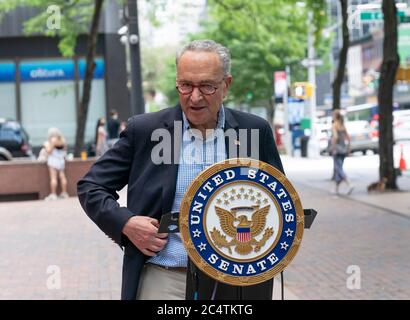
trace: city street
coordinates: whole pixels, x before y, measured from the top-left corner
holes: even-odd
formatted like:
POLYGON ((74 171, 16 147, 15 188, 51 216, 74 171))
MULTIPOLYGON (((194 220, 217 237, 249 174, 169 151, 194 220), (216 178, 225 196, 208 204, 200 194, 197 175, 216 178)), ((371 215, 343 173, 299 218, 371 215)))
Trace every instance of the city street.
MULTIPOLYGON (((282 157, 287 175, 298 191, 304 208, 315 208, 319 213, 311 229, 305 231, 300 250, 285 272, 285 299, 410 299, 410 293, 410 258, 408 247, 410 240, 410 204, 409 200, 410 180, 409 170, 398 179, 398 184, 405 192, 368 195, 365 191, 366 183, 377 179, 377 155, 349 157, 346 161, 346 171, 356 187, 351 196, 336 196, 331 193, 331 158, 325 157, 314 159, 282 157), (349 266, 357 266, 360 273, 360 289, 348 289, 349 266)), ((76 197, 52 202, 34 201, 0 203, 0 232, 2 236, 0 247, 2 254, 0 261, 0 299, 120 299, 120 292, 122 251, 93 224, 83 212, 76 197)), ((275 299, 279 298, 279 285, 276 281, 275 299)), ((120 202, 125 203, 125 193, 121 192, 120 202)))
MULTIPOLYGON (((0 1, 0 273, 0 300, 117 300, 121 298, 123 250, 101 231, 84 212, 76 195, 78 181, 88 172, 99 188, 87 192, 118 186, 117 182, 103 175, 118 174, 118 181, 131 183, 118 193, 120 206, 126 206, 129 189, 130 210, 145 215, 171 210, 172 200, 177 202, 197 173, 196 168, 224 157, 220 127, 227 132, 227 159, 246 154, 279 164, 276 151, 272 149, 274 138, 287 177, 296 190, 304 209, 314 208, 318 213, 310 229, 305 230, 296 256, 287 238, 299 240, 300 229, 290 230, 297 222, 290 201, 280 194, 262 199, 262 192, 242 197, 233 187, 220 198, 214 194, 197 196, 216 202, 207 204, 193 202, 197 211, 223 203, 226 208, 214 209, 218 222, 204 216, 205 229, 192 230, 199 251, 223 272, 252 274, 251 259, 262 272, 267 258, 274 267, 292 257, 284 272, 284 281, 279 274, 274 280, 273 300, 281 299, 281 285, 287 300, 377 300, 410 299, 410 0, 221 1, 147 0, 119 2, 114 0, 76 1, 0 1), (337 187, 332 179, 341 162, 327 153, 348 154, 344 162, 344 169, 350 182, 337 187), (157 161, 184 160, 179 173, 151 164, 157 161), (395 172, 398 189, 386 191, 382 185, 395 172), (115 150, 90 170, 95 161, 111 148, 115 150), (232 265, 222 259, 235 246, 232 265), (218 259, 208 248, 227 250, 218 259), (178 186, 174 200, 168 191, 171 185, 178 186), (275 207, 282 213, 282 217, 272 214, 275 207), (205 239, 214 241, 207 246, 205 239)), ((90 198, 84 205, 92 211, 105 212, 107 201, 90 198)), ((124 270, 127 278, 137 260, 130 249, 129 263, 124 270)), ((151 235, 140 242, 148 248, 159 250, 151 235)), ((136 221, 129 230, 145 230, 146 222, 136 221)), ((112 221, 104 217, 99 224, 105 230, 112 221)), ((189 224, 199 223, 202 217, 194 215, 189 224)), ((268 272, 255 276, 263 282, 268 272)), ((215 187, 223 186, 214 176, 215 187)), ((172 251, 172 244, 162 252, 172 251)))
POLYGON ((410 279, 408 275, 410 268, 410 259, 408 245, 410 238, 410 172, 406 171, 397 181, 403 192, 379 194, 367 194, 366 186, 370 183, 378 180, 378 155, 359 156, 355 155, 346 159, 345 170, 355 188, 350 196, 332 194, 333 185, 330 180, 332 171, 332 160, 329 156, 314 160, 303 158, 282 158, 288 176, 298 191, 304 208, 314 208, 319 212, 311 229, 305 231, 301 248, 294 260, 285 272, 285 284, 299 299, 410 299, 410 279), (357 266, 360 273, 360 289, 347 289, 348 279, 351 275, 348 271, 349 266, 357 266))
POLYGON ((83 212, 76 197, 52 202, 38 201, 13 202, 0 204, 0 232, 2 236, 0 244, 1 257, 0 262, 0 299, 119 299, 120 293, 122 251, 93 224, 83 212))

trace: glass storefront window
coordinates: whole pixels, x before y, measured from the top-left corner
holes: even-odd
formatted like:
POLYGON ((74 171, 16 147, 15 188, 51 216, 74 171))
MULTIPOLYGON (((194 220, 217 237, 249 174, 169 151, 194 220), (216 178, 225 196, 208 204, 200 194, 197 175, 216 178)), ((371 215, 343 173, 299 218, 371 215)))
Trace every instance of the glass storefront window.
MULTIPOLYGON (((21 62, 19 71, 21 82, 21 118, 23 124, 30 136, 30 140, 33 146, 41 146, 47 137, 47 132, 50 127, 57 127, 64 135, 69 145, 74 145, 75 141, 76 127, 75 75, 75 64, 73 60, 65 59, 48 60, 25 60, 21 62)), ((94 141, 95 129, 98 118, 105 116, 106 111, 105 100, 104 65, 104 59, 96 59, 96 68, 95 68, 87 119, 85 135, 85 144, 94 141)), ((78 63, 80 100, 81 99, 85 65, 85 61, 81 59, 78 63)))
POLYGON ((29 134, 31 143, 35 146, 39 146, 47 139, 47 132, 50 127, 57 127, 63 134, 69 144, 74 144, 76 121, 74 75, 74 62, 71 60, 31 60, 20 62, 21 96, 21 111, 22 123, 29 134))
MULTIPOLYGON (((99 58, 95 60, 96 65, 94 71, 92 86, 85 131, 85 143, 93 143, 95 140, 96 126, 97 122, 100 117, 105 117, 106 113, 105 93, 104 70, 104 60, 99 58)), ((79 86, 80 90, 80 96, 82 95, 83 85, 83 81, 85 73, 85 60, 81 59, 78 63, 80 82, 79 86)))

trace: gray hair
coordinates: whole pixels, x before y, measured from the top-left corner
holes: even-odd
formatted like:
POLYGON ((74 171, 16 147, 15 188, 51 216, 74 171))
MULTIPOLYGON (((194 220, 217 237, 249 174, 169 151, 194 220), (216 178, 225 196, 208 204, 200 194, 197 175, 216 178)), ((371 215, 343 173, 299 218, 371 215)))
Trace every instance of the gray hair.
POLYGON ((204 39, 206 40, 195 40, 191 42, 186 45, 177 53, 176 59, 176 63, 177 67, 180 59, 183 54, 188 51, 199 51, 212 52, 216 53, 219 57, 223 68, 224 76, 230 75, 231 67, 231 59, 229 49, 218 43, 212 40, 204 39))

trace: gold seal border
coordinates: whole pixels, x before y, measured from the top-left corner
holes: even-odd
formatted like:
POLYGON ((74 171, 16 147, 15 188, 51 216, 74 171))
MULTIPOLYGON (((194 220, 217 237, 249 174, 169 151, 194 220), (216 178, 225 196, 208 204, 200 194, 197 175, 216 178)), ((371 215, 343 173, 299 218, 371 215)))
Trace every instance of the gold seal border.
POLYGON ((259 160, 244 158, 231 158, 214 164, 200 173, 191 183, 186 192, 181 203, 179 218, 180 231, 182 239, 188 254, 194 264, 202 271, 217 281, 232 285, 241 286, 249 286, 264 282, 273 278, 279 273, 285 269, 294 258, 300 246, 304 229, 304 214, 300 199, 294 187, 282 172, 275 168, 271 165, 259 160), (248 167, 265 171, 272 175, 283 185, 290 196, 293 202, 296 214, 296 232, 294 240, 283 258, 274 268, 256 275, 242 276, 234 276, 226 274, 218 270, 203 259, 197 251, 190 237, 188 220, 189 216, 189 209, 194 196, 203 183, 217 172, 238 166, 243 167, 248 167))

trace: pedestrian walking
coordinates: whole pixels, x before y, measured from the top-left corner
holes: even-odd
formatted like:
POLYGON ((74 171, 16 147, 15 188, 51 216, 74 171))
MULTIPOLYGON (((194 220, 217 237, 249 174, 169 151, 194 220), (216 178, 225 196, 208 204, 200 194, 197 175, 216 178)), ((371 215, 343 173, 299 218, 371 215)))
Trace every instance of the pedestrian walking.
POLYGON ((343 167, 344 161, 346 157, 350 152, 350 137, 348 133, 344 124, 344 119, 342 115, 339 110, 335 110, 333 113, 332 135, 331 142, 331 152, 333 157, 334 163, 334 171, 335 189, 334 193, 339 194, 340 190, 340 186, 343 181, 346 184, 348 188, 347 194, 350 194, 353 190, 353 185, 351 185, 348 179, 343 167))

